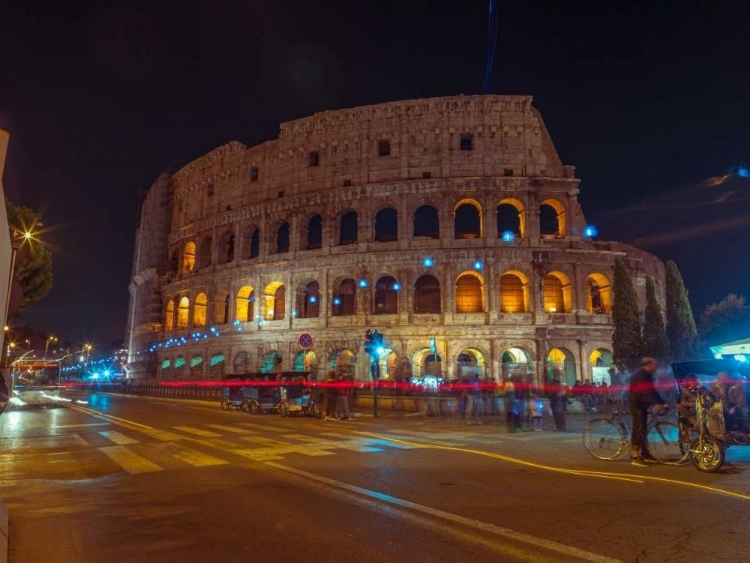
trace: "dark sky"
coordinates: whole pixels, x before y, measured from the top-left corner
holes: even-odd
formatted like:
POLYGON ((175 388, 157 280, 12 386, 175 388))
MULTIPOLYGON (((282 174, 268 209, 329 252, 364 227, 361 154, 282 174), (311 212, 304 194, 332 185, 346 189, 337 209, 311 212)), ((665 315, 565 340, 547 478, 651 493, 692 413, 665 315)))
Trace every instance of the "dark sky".
MULTIPOLYGON (((75 342, 92 340, 102 349, 124 335, 137 200, 163 170, 179 168, 230 139, 253 145, 278 136, 278 124, 320 111, 411 98, 479 93, 484 79, 488 0, 225 1, 213 0, 102 2, 0 2, 0 126, 12 132, 4 188, 13 201, 43 211, 44 239, 54 251, 55 285, 49 296, 24 312, 17 321, 75 342)), ((498 2, 499 30, 491 94, 532 94, 564 163, 574 165, 582 181, 580 198, 589 221, 597 223, 601 238, 634 241, 665 259, 677 258, 696 312, 730 292, 747 294, 750 238, 749 182, 735 178, 718 187, 704 181, 750 159, 750 11, 748 1, 573 2, 498 2)))

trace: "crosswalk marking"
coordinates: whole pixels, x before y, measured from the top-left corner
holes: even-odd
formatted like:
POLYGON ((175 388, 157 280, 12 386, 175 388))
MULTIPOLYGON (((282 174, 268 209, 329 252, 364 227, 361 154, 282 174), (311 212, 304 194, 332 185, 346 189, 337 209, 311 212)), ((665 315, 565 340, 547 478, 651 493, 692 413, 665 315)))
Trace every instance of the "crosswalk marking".
POLYGON ((279 428, 262 424, 243 422, 237 424, 249 428, 272 431, 273 432, 286 432, 289 430, 284 428, 279 428))
POLYGON ((162 430, 150 428, 148 429, 143 429, 139 431, 151 437, 164 441, 170 441, 183 440, 187 437, 178 434, 162 430))
POLYGON ((101 451, 124 470, 132 474, 137 474, 163 471, 163 468, 143 457, 128 449, 123 446, 100 447, 101 451))
POLYGON ((103 431, 98 434, 108 439, 118 445, 125 445, 129 444, 138 443, 138 440, 134 439, 119 432, 115 431, 103 431))
POLYGON ((259 436, 246 436, 241 438, 242 440, 267 446, 280 446, 282 447, 292 445, 288 442, 280 441, 281 440, 276 440, 259 436))
POLYGON ((178 459, 195 467, 199 467, 228 464, 229 462, 198 451, 187 447, 177 442, 163 442, 151 444, 153 447, 178 459))
POLYGON ((238 428, 231 426, 219 424, 206 424, 205 426, 209 427, 214 429, 232 433, 245 435, 254 433, 254 431, 245 429, 238 428))
POLYGON ((173 428, 187 433, 196 435, 201 437, 210 438, 220 437, 222 435, 215 432, 203 430, 196 428, 188 426, 174 426, 173 428))

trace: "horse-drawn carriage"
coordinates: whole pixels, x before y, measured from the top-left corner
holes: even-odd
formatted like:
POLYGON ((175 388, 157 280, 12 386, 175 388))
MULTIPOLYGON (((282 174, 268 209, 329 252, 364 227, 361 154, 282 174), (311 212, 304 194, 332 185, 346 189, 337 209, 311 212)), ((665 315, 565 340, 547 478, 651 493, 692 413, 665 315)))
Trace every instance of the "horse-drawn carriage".
POLYGON ((314 382, 309 379, 311 372, 282 372, 280 373, 250 373, 231 375, 227 376, 226 384, 222 390, 222 398, 221 403, 222 409, 238 408, 243 411, 251 414, 268 413, 278 413, 285 417, 291 414, 300 414, 320 417, 320 411, 314 387, 314 382))

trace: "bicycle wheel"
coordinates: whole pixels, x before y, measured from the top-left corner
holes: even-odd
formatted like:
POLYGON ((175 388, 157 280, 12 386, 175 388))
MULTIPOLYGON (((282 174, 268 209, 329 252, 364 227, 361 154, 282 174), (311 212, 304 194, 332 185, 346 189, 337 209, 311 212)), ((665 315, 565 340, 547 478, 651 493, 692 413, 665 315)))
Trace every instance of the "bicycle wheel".
POLYGON ((686 461, 690 452, 689 444, 680 441, 680 431, 678 425, 672 422, 664 421, 658 421, 649 428, 647 439, 648 450, 655 459, 661 463, 674 464, 682 463, 686 461))
POLYGON ((620 426, 607 419, 593 419, 585 427, 583 431, 583 443, 585 448, 589 454, 598 459, 605 460, 611 460, 615 459, 621 455, 627 444, 627 440, 620 426))

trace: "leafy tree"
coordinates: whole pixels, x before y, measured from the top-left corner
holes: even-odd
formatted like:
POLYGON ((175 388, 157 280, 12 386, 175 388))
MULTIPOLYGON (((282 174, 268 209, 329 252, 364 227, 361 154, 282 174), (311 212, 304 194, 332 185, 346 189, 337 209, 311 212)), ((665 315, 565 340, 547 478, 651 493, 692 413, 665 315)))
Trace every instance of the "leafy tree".
MULTIPOLYGON (((27 249, 20 259, 16 261, 14 277, 21 285, 23 296, 19 307, 24 308, 38 301, 47 295, 51 289, 53 280, 51 252, 38 241, 33 238, 22 243, 27 249)), ((5 202, 9 224, 13 227, 23 230, 32 228, 37 222, 36 214, 29 208, 16 205, 6 198, 5 202)))
POLYGON ((644 355, 656 358, 660 360, 668 361, 671 356, 671 346, 666 331, 663 317, 655 296, 655 284, 652 276, 646 276, 646 297, 645 320, 643 331, 644 355))
POLYGON ((675 263, 671 260, 666 263, 666 313, 667 321, 666 330, 675 360, 682 360, 693 359, 697 353, 697 331, 690 304, 687 291, 684 285, 682 277, 675 263))
POLYGON ((643 345, 636 296, 630 275, 625 265, 620 259, 616 259, 615 263, 613 287, 614 296, 612 314, 614 327, 613 342, 613 358, 616 363, 623 365, 627 368, 632 368, 643 355, 643 345))
POLYGON ((698 323, 698 329, 701 341, 708 346, 726 343, 750 336, 750 308, 746 304, 745 297, 730 294, 721 301, 708 305, 703 312, 698 323))

